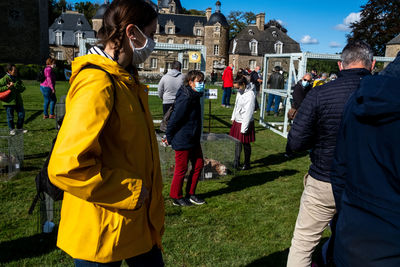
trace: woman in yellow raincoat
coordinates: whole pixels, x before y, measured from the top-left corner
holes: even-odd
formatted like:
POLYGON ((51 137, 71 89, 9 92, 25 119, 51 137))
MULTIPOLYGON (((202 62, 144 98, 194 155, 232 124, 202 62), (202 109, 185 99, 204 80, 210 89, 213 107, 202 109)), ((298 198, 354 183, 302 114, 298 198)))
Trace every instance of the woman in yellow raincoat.
POLYGON ((164 229, 164 207, 162 195, 162 182, 157 144, 151 115, 148 106, 148 95, 147 88, 139 82, 135 66, 145 61, 154 48, 153 36, 156 31, 157 13, 151 5, 141 0, 114 0, 105 13, 102 28, 99 32, 100 42, 103 48, 95 46, 90 50, 88 55, 76 58, 72 64, 71 86, 66 101, 66 114, 50 159, 48 170, 50 181, 64 191, 57 246, 73 257, 77 266, 92 266, 89 264, 105 263, 100 266, 119 266, 124 259, 131 266, 163 266, 161 251, 161 239, 164 229))

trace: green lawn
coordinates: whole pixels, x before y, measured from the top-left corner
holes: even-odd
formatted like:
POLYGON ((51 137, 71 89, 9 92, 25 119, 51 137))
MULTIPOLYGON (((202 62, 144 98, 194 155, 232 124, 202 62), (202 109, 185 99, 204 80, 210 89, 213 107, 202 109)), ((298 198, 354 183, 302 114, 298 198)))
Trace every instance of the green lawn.
MULTIPOLYGON (((288 160, 283 156, 286 140, 256 124, 256 141, 252 146, 252 170, 237 172, 235 178, 231 175, 217 180, 211 180, 199 183, 198 194, 207 199, 208 205, 183 208, 173 207, 168 195, 171 177, 165 177, 164 193, 166 204, 166 230, 163 240, 165 261, 167 266, 285 266, 286 259, 302 190, 302 179, 308 168, 309 158, 303 155, 288 160)), ((26 214, 35 194, 34 178, 44 162, 52 140, 56 133, 54 120, 42 120, 42 98, 37 81, 25 81, 28 90, 23 94, 26 113, 26 123, 25 128, 29 130, 24 139, 25 158, 23 170, 16 176, 8 181, 4 179, 0 181, 0 265, 11 266, 70 266, 74 263, 69 256, 55 247, 56 234, 40 234, 38 227, 38 205, 33 216, 26 214)), ((228 134, 232 109, 221 108, 220 100, 212 101, 211 132, 228 134)), ((161 119, 162 108, 160 100, 156 97, 150 97, 150 106, 155 119, 161 119)), ((68 83, 58 82, 57 87, 57 98, 65 95, 68 88, 68 83)), ((0 112, 0 127, 6 128, 5 112, 3 108, 0 112)), ((205 125, 208 126, 208 102, 206 101, 206 118, 205 125)))

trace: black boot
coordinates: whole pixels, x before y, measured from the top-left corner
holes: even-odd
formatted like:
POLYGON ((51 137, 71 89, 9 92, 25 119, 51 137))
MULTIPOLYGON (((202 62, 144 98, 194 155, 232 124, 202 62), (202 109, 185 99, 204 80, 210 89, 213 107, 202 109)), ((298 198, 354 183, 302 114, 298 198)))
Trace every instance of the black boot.
POLYGON ((245 160, 244 164, 242 168, 242 170, 245 170, 250 169, 250 163, 251 151, 251 147, 250 143, 246 143, 248 144, 243 144, 244 148, 245 160))

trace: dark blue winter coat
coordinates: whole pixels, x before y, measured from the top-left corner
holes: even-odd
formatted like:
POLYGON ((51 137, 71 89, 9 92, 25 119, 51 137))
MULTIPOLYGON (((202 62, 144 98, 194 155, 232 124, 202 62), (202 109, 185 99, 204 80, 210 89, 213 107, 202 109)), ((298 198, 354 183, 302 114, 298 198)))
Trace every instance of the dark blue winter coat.
POLYGON ((166 134, 168 143, 171 144, 174 150, 188 150, 200 144, 202 124, 202 119, 200 99, 203 94, 195 91, 190 86, 182 86, 178 91, 176 95, 175 106, 168 123, 166 134))
POLYGON ((358 87, 361 79, 367 75, 371 75, 369 71, 365 69, 350 69, 339 72, 339 79, 314 88, 307 94, 298 111, 288 136, 287 148, 287 152, 311 150, 310 156, 311 162, 309 170, 309 174, 314 178, 321 181, 329 182, 335 147, 337 135, 344 107, 350 96, 358 87))
POLYGON ((334 258, 337 266, 357 266, 361 267, 375 266, 396 267, 400 266, 400 53, 396 60, 387 67, 381 74, 364 78, 361 83, 359 88, 350 99, 345 110, 338 138, 331 180, 337 209, 339 213, 336 229, 334 252, 334 258))

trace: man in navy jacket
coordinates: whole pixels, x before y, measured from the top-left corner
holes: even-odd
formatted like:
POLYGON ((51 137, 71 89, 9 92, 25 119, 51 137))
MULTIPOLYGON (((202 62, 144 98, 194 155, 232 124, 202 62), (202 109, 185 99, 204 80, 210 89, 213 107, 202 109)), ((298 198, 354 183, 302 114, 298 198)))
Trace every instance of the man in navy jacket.
POLYGON ((300 206, 289 254, 287 266, 310 266, 312 253, 319 242, 324 230, 336 212, 330 177, 333 158, 336 145, 336 139, 344 107, 350 96, 358 87, 361 79, 369 75, 374 66, 372 50, 367 43, 356 41, 350 43, 342 50, 341 60, 338 64, 340 71, 338 79, 329 83, 314 88, 308 93, 299 109, 288 136, 287 149, 288 155, 294 151, 302 151, 311 150, 310 154, 311 164, 308 172, 304 178, 304 190, 300 202, 300 206))
POLYGON ((360 87, 350 99, 346 107, 338 137, 331 181, 338 213, 334 250, 334 261, 337 266, 400 266, 400 118, 400 52, 394 62, 378 75, 367 77, 361 81, 360 87))

